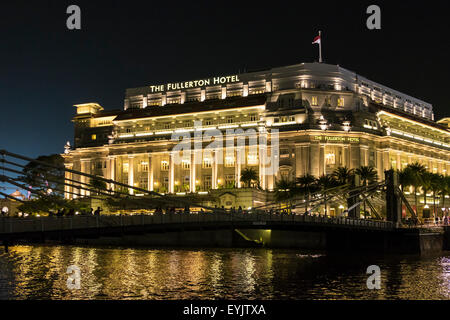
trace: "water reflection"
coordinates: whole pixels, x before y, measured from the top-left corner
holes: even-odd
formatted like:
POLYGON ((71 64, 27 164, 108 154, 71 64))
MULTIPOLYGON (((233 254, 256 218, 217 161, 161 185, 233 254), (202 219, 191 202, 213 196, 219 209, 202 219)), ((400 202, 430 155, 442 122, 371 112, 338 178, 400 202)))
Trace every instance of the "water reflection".
POLYGON ((446 254, 434 257, 330 255, 303 252, 295 250, 235 249, 174 250, 53 246, 12 246, 9 253, 0 253, 0 299, 450 299, 450 256, 446 254), (366 284, 366 268, 373 264, 379 265, 382 272, 382 290, 368 290, 366 284), (66 285, 67 277, 66 270, 69 265, 77 265, 81 271, 81 290, 68 290, 66 285))

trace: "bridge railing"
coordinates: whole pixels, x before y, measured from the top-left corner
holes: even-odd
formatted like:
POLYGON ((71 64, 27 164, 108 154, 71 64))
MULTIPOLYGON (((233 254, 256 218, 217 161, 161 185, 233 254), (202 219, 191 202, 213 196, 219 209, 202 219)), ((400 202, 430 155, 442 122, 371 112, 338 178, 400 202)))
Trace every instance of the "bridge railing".
POLYGON ((302 215, 289 215, 271 214, 249 213, 245 214, 237 213, 230 214, 224 213, 212 213, 207 214, 172 214, 150 215, 138 215, 128 216, 124 215, 114 216, 84 216, 62 217, 20 218, 0 218, 0 233, 19 233, 72 230, 79 229, 120 227, 164 224, 209 223, 214 224, 234 222, 242 222, 257 225, 280 222, 281 223, 286 223, 320 225, 330 225, 368 229, 393 229, 395 225, 391 222, 362 219, 353 219, 345 217, 314 216, 302 215))

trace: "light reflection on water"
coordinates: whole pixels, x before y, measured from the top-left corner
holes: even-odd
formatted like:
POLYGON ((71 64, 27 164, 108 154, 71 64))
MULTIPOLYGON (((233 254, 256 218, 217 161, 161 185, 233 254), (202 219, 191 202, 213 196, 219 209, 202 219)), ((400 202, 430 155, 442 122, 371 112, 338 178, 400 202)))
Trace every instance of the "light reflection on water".
POLYGON ((450 255, 446 253, 438 256, 427 257, 409 256, 367 256, 313 253, 296 250, 246 249, 156 249, 104 248, 61 246, 11 246, 9 253, 0 252, 0 299, 210 299, 450 299, 450 255), (366 286, 366 268, 373 264, 379 265, 382 272, 381 290, 368 290, 366 286), (77 265, 81 271, 81 290, 68 290, 66 285, 67 277, 66 270, 69 265, 77 265))

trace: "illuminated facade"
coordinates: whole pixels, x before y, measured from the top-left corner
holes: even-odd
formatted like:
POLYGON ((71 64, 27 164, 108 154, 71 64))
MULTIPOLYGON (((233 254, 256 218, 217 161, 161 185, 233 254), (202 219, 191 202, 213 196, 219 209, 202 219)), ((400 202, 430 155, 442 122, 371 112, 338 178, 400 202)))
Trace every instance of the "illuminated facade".
MULTIPOLYGON (((369 80, 339 66, 315 63, 304 63, 295 65, 229 76, 174 83, 160 84, 126 90, 124 110, 106 111, 96 103, 76 105, 74 148, 65 153, 66 166, 82 172, 97 174, 126 184, 161 193, 205 193, 211 190, 244 187, 240 180, 243 168, 252 167, 258 173, 260 186, 263 190, 272 191, 276 180, 283 176, 293 179, 307 173, 317 176, 333 172, 336 167, 345 166, 352 168, 369 165, 377 168, 379 179, 383 179, 384 170, 392 168, 399 169, 415 161, 422 163, 432 172, 446 174, 450 167, 450 134, 448 122, 435 123, 432 105, 369 80), (246 130, 253 127, 259 136, 264 135, 270 142, 274 131, 278 130, 279 150, 273 150, 270 144, 265 151, 278 158, 279 170, 274 174, 268 172, 259 159, 261 148, 254 154, 246 147, 220 152, 193 152, 180 163, 175 165, 173 148, 179 142, 171 139, 174 133, 206 132, 210 129, 225 131, 230 128, 246 130), (243 163, 235 162, 238 157, 245 159, 243 163), (201 162, 194 164, 194 157, 199 157, 201 162), (202 128, 198 128, 199 120, 202 128)), ((68 191, 84 195, 84 191, 66 187, 68 191)), ((70 177, 85 182, 85 177, 70 177)))

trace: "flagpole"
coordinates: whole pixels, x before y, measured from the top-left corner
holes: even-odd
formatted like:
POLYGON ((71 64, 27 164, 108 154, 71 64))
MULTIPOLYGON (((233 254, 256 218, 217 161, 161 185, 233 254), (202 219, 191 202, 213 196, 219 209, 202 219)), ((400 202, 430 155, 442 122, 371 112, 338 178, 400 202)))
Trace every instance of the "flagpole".
POLYGON ((321 31, 319 31, 319 35, 320 39, 319 44, 319 63, 322 63, 322 50, 321 45, 322 41, 321 36, 321 31))

